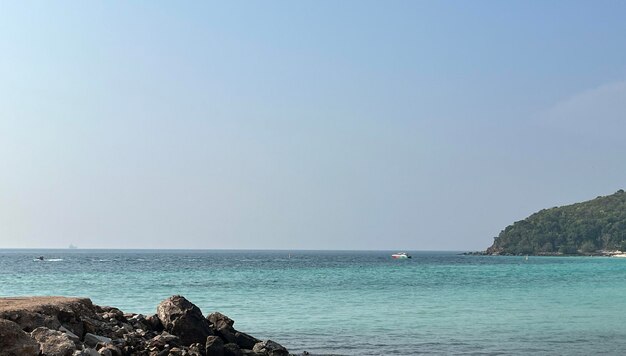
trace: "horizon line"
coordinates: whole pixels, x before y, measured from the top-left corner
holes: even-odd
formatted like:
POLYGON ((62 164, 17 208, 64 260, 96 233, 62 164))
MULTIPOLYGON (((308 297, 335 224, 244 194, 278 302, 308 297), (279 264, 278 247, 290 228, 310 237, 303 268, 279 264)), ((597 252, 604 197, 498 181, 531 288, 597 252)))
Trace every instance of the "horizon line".
POLYGON ((79 248, 57 247, 0 247, 0 251, 3 250, 57 250, 80 251, 94 251, 98 250, 103 251, 131 251, 135 250, 158 251, 346 251, 353 252, 400 251, 398 250, 421 252, 459 252, 476 251, 474 250, 463 249, 457 250, 450 250, 426 249, 422 250, 416 249, 304 249, 300 248, 294 249, 282 249, 260 248, 79 248))

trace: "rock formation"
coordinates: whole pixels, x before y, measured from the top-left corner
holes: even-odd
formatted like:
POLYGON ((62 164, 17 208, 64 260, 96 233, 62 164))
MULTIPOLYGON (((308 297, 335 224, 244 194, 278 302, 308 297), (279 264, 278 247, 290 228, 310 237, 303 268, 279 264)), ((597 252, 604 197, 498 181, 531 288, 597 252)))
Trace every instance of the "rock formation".
POLYGON ((116 308, 93 305, 89 299, 56 297, 0 298, 0 356, 42 355, 47 356, 119 356, 134 355, 157 356, 289 356, 288 350, 272 340, 263 341, 235 329, 233 320, 216 311, 205 317, 197 306, 181 296, 172 296, 159 304, 155 315, 145 316, 140 314, 124 313, 116 308))
POLYGON ((157 315, 166 331, 179 337, 181 343, 185 346, 189 346, 194 343, 205 344, 207 337, 214 335, 209 325, 209 321, 203 317, 201 310, 182 296, 173 296, 161 302, 157 308, 157 315))

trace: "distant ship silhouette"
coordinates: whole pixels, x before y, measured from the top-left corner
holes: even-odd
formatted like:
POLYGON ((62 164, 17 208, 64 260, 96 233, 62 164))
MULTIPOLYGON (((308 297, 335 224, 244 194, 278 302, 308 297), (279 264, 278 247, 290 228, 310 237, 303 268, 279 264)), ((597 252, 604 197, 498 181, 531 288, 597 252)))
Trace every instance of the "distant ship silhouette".
POLYGON ((70 244, 68 248, 71 249, 77 249, 77 246, 76 246, 72 244, 70 244))

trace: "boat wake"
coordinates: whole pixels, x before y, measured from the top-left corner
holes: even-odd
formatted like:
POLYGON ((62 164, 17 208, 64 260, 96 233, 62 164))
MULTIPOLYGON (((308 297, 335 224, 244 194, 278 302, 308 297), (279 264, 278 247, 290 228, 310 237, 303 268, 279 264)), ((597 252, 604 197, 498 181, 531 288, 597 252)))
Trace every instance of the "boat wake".
POLYGON ((37 259, 33 259, 33 261, 51 262, 56 262, 63 261, 65 260, 61 258, 45 259, 35 258, 37 259))

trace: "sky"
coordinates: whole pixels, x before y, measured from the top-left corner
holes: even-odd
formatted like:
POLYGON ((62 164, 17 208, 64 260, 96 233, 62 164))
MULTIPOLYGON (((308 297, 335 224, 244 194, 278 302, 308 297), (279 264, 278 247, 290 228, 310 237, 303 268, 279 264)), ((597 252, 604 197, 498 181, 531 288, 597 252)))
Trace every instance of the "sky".
POLYGON ((229 1, 225 2, 107 1, 0 1, 0 248, 64 248, 71 244, 84 248, 484 250, 504 227, 541 209, 590 199, 626 188, 626 20, 626 1, 321 1, 229 1))

